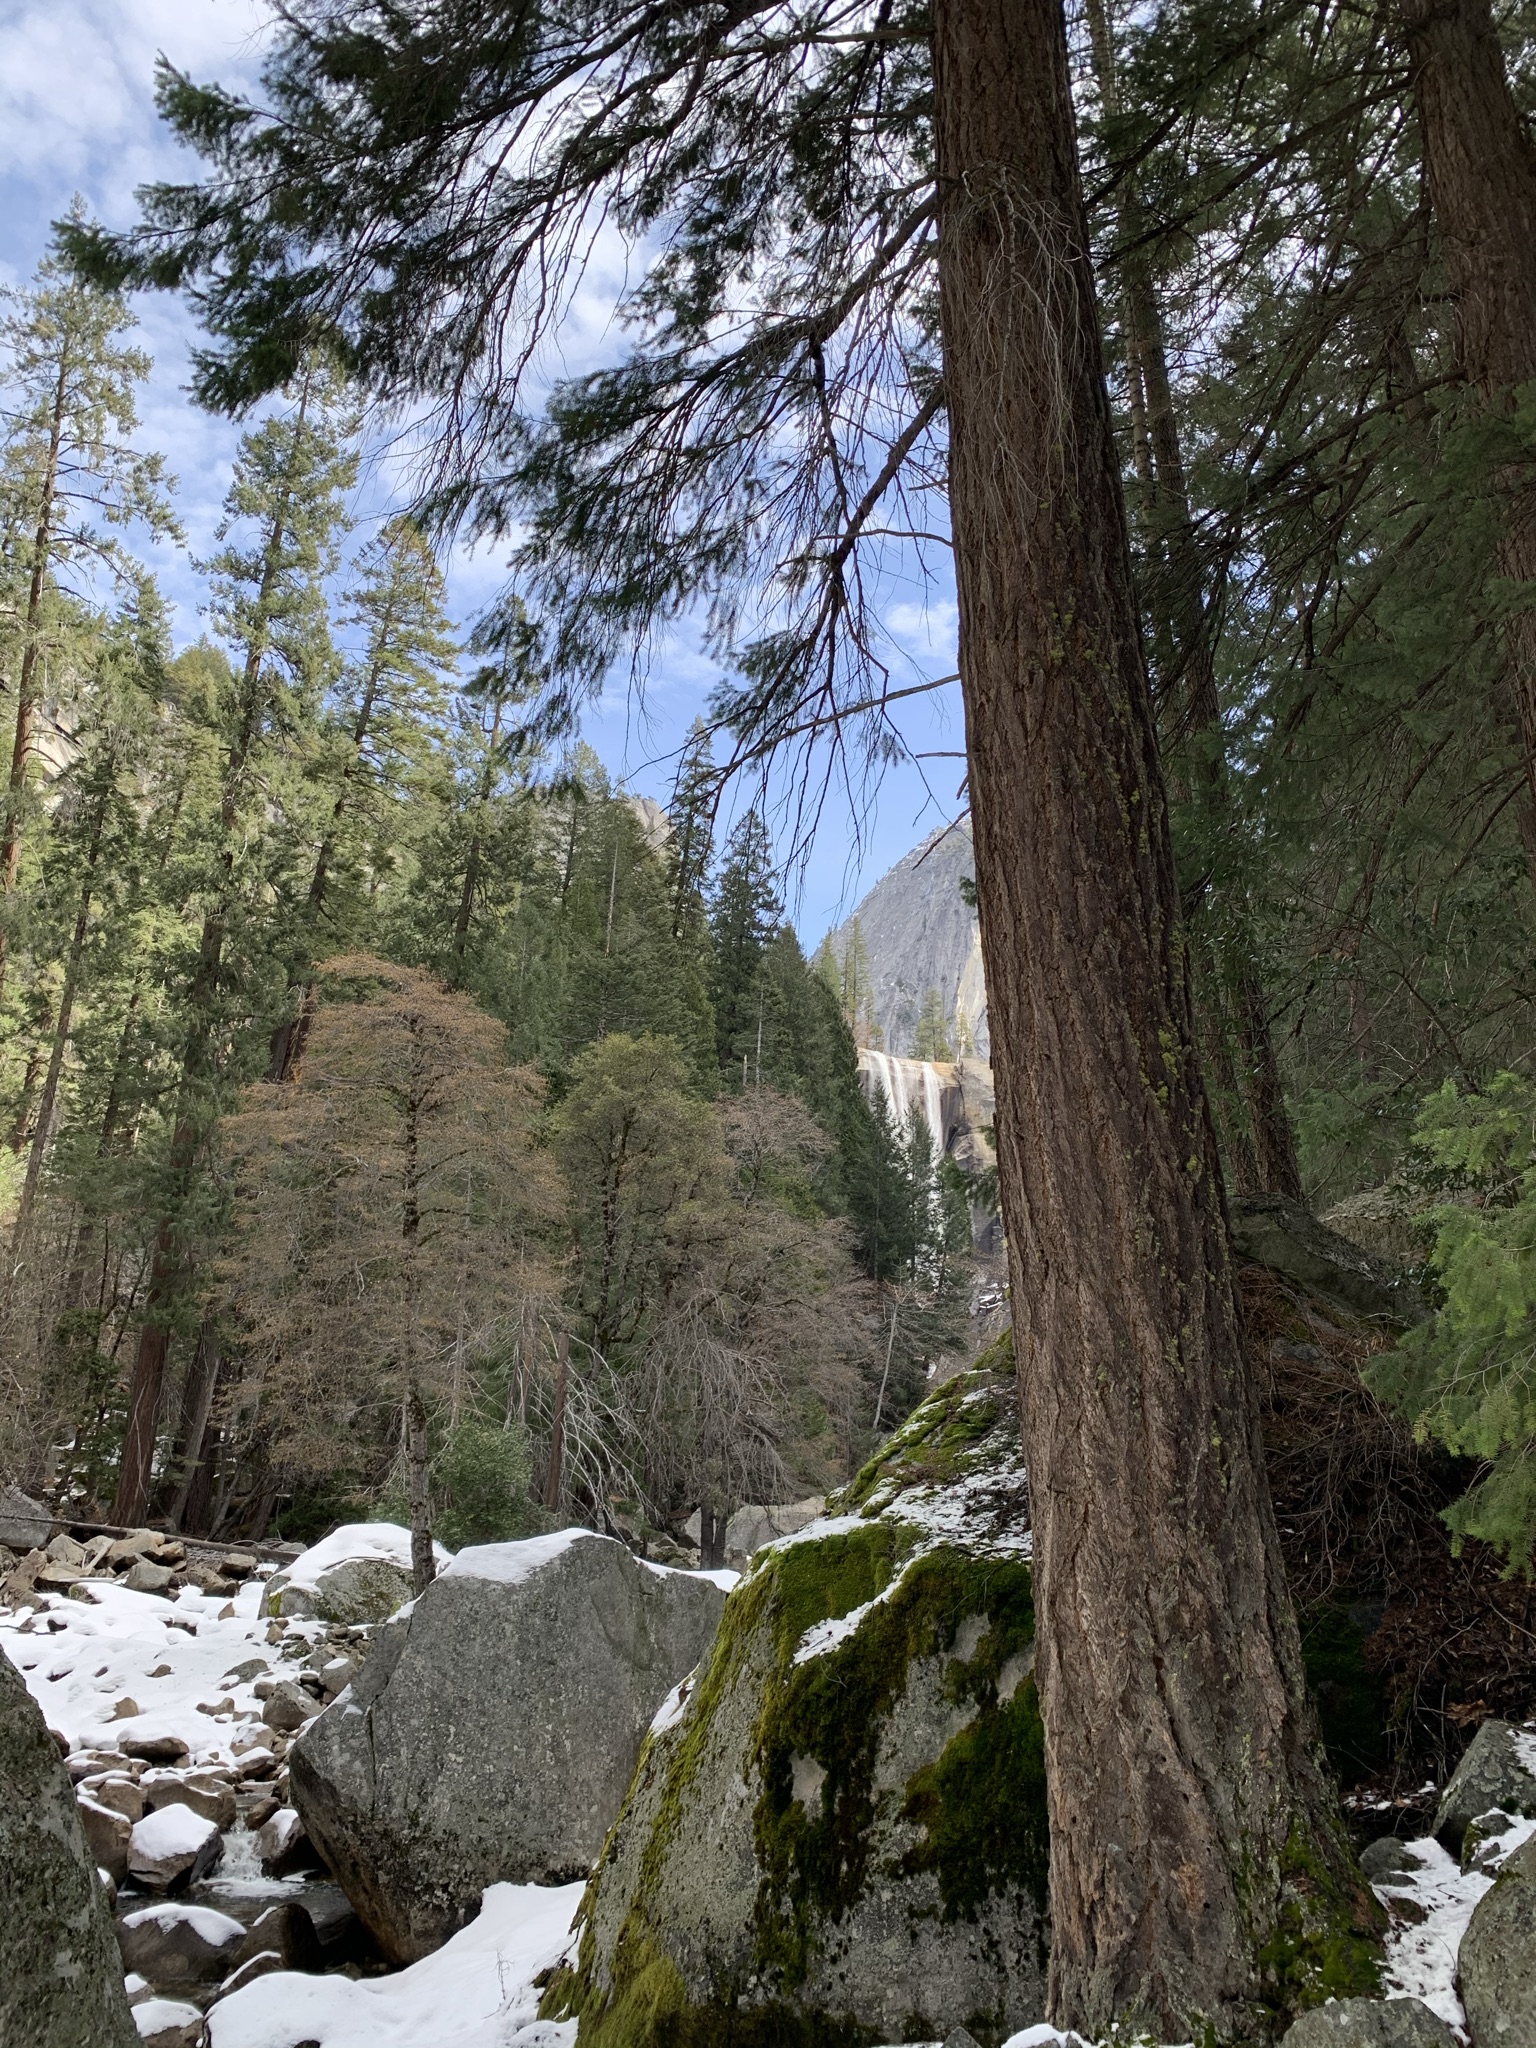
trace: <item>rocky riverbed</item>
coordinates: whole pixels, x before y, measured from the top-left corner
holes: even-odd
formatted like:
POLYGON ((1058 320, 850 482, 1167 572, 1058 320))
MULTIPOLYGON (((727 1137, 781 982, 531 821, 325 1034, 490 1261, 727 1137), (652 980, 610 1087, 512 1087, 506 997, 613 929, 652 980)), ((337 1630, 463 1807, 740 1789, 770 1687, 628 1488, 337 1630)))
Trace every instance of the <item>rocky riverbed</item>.
MULTIPOLYGON (((80 1564, 55 1538, 12 1564, 0 1593, 0 1649, 19 1670, 55 1741, 56 1757, 33 1721, 67 1814, 70 1791, 114 1926, 136 2034, 161 2048, 576 2048, 577 2019, 539 2017, 549 1983, 579 1961, 570 1935, 583 1884, 483 1878, 474 1916, 402 1969, 389 1964, 309 1840, 291 1796, 290 1751, 303 1740, 320 1768, 331 1751, 305 1736, 326 1712, 383 1738, 428 1696, 440 1699, 439 1728, 423 1720, 407 1747, 438 1743, 431 1797, 502 1807, 485 1788, 509 1757, 553 1785, 571 1777, 538 1764, 536 1732, 500 1734, 481 1757, 454 1728, 495 1714, 475 1690, 482 1667, 507 1668, 497 1630, 539 1634, 548 1673, 525 1672, 521 1724, 540 1717, 577 1672, 596 1705, 620 1693, 600 1673, 620 1645, 622 1670, 645 1670, 655 1691, 670 1683, 658 1618, 636 1633, 670 1575, 632 1562, 621 1546, 581 1531, 462 1555, 418 1607, 409 1602, 407 1532, 368 1524, 283 1560, 237 1553, 199 1569, 222 1582, 210 1588, 142 1531, 114 1558, 109 1544, 80 1564), (461 1656, 450 1656, 459 1606, 470 1616, 461 1656), (141 1564, 168 1574, 154 1586, 132 1579, 141 1564)), ((1527 2048, 1536 2030, 1536 1731, 1489 1721, 1437 1803, 1429 1786, 1418 1839, 1373 1841, 1364 1866, 1391 1918, 1382 1991, 1394 2004, 1321 2008, 1291 2048, 1321 2048, 1368 2022, 1379 2048, 1451 2048, 1452 2038, 1527 2048)), ((785 1545, 801 1563, 886 1501, 878 1492, 785 1545)), ((686 1681, 659 1703, 640 1777, 674 1733, 686 1681)), ((1059 2048, 1067 2036, 1029 2024, 1003 2048, 1059 2048)), ((628 1695, 610 1714, 609 1746, 636 1741, 628 1695)), ((375 1797, 366 1816, 371 1827, 405 1826, 375 1797)), ((741 1595, 773 1582, 772 1559, 750 1574, 741 1595)), ((947 2021, 949 2045, 969 2048, 966 2030, 947 2021)), ((862 1606, 832 1632, 849 1643, 862 1606)))

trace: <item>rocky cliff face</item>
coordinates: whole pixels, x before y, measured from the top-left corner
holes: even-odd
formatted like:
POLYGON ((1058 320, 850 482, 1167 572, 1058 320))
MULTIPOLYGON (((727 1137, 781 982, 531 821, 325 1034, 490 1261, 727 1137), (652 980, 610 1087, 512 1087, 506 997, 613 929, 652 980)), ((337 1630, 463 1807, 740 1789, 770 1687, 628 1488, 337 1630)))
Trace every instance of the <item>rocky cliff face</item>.
POLYGON ((867 955, 874 994, 871 1008, 888 1052, 901 1055, 911 1053, 923 995, 930 987, 939 990, 957 1050, 971 1049, 983 1060, 989 1058, 988 1022, 977 917, 961 894, 960 882, 974 875, 974 858, 969 823, 964 822, 935 834, 894 866, 868 893, 851 918, 832 935, 834 951, 842 959, 856 918, 867 955))

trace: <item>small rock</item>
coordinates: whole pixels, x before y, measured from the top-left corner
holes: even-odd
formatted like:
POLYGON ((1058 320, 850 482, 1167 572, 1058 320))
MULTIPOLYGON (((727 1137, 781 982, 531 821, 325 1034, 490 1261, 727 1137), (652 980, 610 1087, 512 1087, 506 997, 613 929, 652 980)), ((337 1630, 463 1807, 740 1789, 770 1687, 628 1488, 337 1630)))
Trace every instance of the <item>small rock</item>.
POLYGON ((150 1813, 132 1829, 127 1866, 134 1877, 148 1888, 168 1890, 192 1883, 209 1872, 219 1859, 222 1847, 221 1831, 214 1823, 178 1804, 150 1813))
POLYGON ((85 1575, 80 1568, 65 1564, 48 1562, 36 1572, 34 1583, 38 1591, 68 1593, 85 1575))
POLYGON ((980 2048, 973 2035, 963 2026, 959 2026, 948 2035, 942 2044, 942 2048, 980 2048))
POLYGON ((210 1983, 222 1980, 233 1965, 247 1936, 242 1923, 211 1908, 165 1902, 128 1914, 116 1923, 116 1933, 126 1969, 139 1973, 154 1984, 210 1983))
POLYGON ((227 1577, 237 1580, 242 1580, 251 1576, 258 1570, 259 1561, 253 1554, 232 1552, 224 1555, 220 1562, 220 1568, 227 1577))
POLYGON ((297 1684, 287 1679, 278 1683, 263 1704, 262 1717, 269 1727, 280 1733, 288 1733, 299 1729, 319 1711, 319 1703, 297 1684))
POLYGON ((278 1811, 283 1802, 269 1794, 263 1794, 250 1805, 244 1816, 245 1827, 254 1834, 278 1811))
POLYGON ((1461 1863, 1463 1871, 1486 1870, 1490 1863, 1500 1860, 1503 1852, 1499 1845, 1502 1838, 1510 1832, 1514 1825, 1513 1818, 1501 1809, 1495 1808, 1469 1822, 1462 1840, 1461 1863))
POLYGON ((283 1902, 264 1911, 245 1933, 242 1944, 232 1960, 237 1964, 244 1964, 265 1953, 275 1953, 279 1958, 279 1967, 300 1972, 319 1972, 323 1966, 321 1944, 314 1923, 305 1907, 295 1902, 283 1902))
POLYGON ((143 2002, 154 1995, 152 1988, 144 1978, 135 1973, 130 1972, 124 1979, 124 1989, 130 2006, 143 2002))
POLYGON ((224 1674, 220 1682, 227 1686, 240 1685, 261 1677, 270 1671, 270 1666, 266 1658, 254 1657, 237 1664, 224 1674))
POLYGON ((196 2048, 203 2037, 203 2015, 196 2006, 183 2002, 153 1997, 133 2006, 133 2018, 139 2032, 142 2048, 196 2048))
POLYGON ((87 1795, 77 1792, 76 1801, 89 1854, 96 1865, 106 1870, 115 1883, 121 1884, 127 1873, 131 1834, 133 1824, 125 1814, 99 1803, 87 1795))
POLYGON ((176 1764, 189 1755, 188 1745, 173 1733, 152 1733, 130 1735, 123 1739, 122 1747, 125 1754, 151 1764, 176 1764))
POLYGON ((276 1771, 279 1761, 265 1739, 258 1737, 244 1740, 238 1739, 231 1745, 239 1759, 235 1774, 242 1781, 270 1778, 276 1771))
POLYGON ((266 1874, 273 1877, 287 1876, 315 1866, 319 1860, 295 1808, 280 1807, 256 1832, 256 1852, 266 1874))
POLYGON ((114 1567, 129 1565, 145 1554, 157 1551, 160 1547, 162 1540, 160 1533, 149 1529, 139 1529, 111 1543, 105 1554, 105 1561, 114 1567))
POLYGON ((195 1710, 212 1718, 223 1718, 234 1714, 236 1710, 233 1698, 228 1696, 215 1700, 198 1702, 195 1710))
POLYGON ((170 1587, 175 1574, 169 1566, 153 1563, 141 1558, 133 1564, 123 1581, 127 1589, 146 1594, 164 1594, 170 1587))
POLYGON ((1459 1986, 1473 2040, 1490 2048, 1536 2048, 1536 1836, 1510 1855, 1489 1891, 1478 1902, 1461 1943, 1458 1960, 1459 1986))
POLYGON ((184 1565, 182 1575, 186 1582, 208 1597, 224 1597, 235 1591, 235 1583, 216 1571, 196 1561, 184 1565))
POLYGON ((1482 1723, 1447 1785, 1432 1830, 1450 1852, 1459 1855, 1466 1830, 1472 1821, 1495 1807, 1516 1814, 1536 1816, 1536 1767, 1521 1754, 1521 1732, 1505 1721, 1494 1719, 1482 1723))
POLYGON ((48 1559, 56 1564, 83 1569, 86 1563, 86 1551, 84 1547, 66 1534, 62 1533, 53 1538, 45 1548, 48 1559))
POLYGON ((1442 2020, 1417 1998, 1398 1998, 1382 2001, 1357 1998, 1330 2001, 1301 2015, 1282 2037, 1280 2048, 1457 2048, 1456 2038, 1442 2020))
POLYGON ((223 1829, 233 1826, 236 1818, 236 1798, 232 1784, 210 1771, 186 1773, 152 1770, 141 1782, 144 1798, 150 1810, 157 1811, 172 1804, 181 1804, 223 1829))
POLYGON ((1397 1837, 1387 1836, 1372 1842, 1362 1851, 1359 1859, 1362 1872, 1371 1884, 1382 1883, 1394 1877, 1409 1875, 1421 1868, 1418 1860, 1397 1837))
POLYGON ((109 1719, 114 1721, 137 1718, 141 1710, 137 1702, 130 1696, 125 1695, 116 1702, 109 1719))
POLYGON ((81 1787, 97 1804, 108 1807, 124 1815, 131 1825, 142 1818, 145 1808, 145 1798, 136 1781, 125 1773, 104 1775, 95 1775, 84 1780, 81 1787))
POLYGON ((281 1956, 274 1950, 264 1950, 253 1956, 233 1971, 220 1987, 219 1998, 223 1998, 243 1988, 249 1983, 263 1976, 283 1971, 287 1968, 281 1956))
POLYGON ((332 1659, 321 1668, 319 1675, 326 1693, 331 1699, 340 1694, 353 1680, 356 1670, 353 1660, 347 1657, 338 1657, 332 1659))

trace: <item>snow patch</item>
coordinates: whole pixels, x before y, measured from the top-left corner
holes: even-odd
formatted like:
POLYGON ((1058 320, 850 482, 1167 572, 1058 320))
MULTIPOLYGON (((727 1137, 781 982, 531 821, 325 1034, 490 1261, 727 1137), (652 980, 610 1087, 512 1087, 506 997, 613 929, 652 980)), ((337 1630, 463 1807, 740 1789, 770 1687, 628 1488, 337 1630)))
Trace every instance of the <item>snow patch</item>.
POLYGON ((210 2048, 292 2048, 309 2041, 321 2048, 575 2048, 576 2022, 538 2022, 536 1978, 561 1958, 584 1886, 579 1882, 557 1888, 499 1883, 484 1890, 480 1915, 438 1951, 391 1977, 368 1980, 279 1972, 260 1978, 213 2006, 208 2017, 210 2048))
POLYGON ((671 1689, 658 1709, 650 1726, 650 1734, 660 1735, 675 1725, 682 1717, 690 1694, 695 1673, 689 1673, 671 1689))
POLYGON ((1390 1911, 1394 1895, 1410 1897, 1425 1916, 1418 1924, 1394 1921, 1385 1945, 1383 1989, 1386 1996, 1418 1997, 1448 2025, 1465 2035, 1465 2013, 1456 1988, 1457 1953, 1477 1903, 1491 1888, 1497 1868, 1536 1831, 1536 1820, 1514 1820, 1508 1832, 1489 1847, 1485 1869, 1464 1871, 1436 1840, 1428 1837, 1405 1842, 1403 1846, 1416 1860, 1416 1868, 1384 1879, 1374 1887, 1390 1911))

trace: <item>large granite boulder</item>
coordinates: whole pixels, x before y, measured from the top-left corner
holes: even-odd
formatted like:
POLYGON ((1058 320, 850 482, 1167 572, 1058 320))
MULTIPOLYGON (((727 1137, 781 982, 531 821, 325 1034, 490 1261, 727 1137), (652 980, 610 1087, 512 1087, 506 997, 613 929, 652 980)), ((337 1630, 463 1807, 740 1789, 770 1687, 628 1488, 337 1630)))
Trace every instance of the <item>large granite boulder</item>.
POLYGON ((1536 2048, 1536 1839, 1534 1835, 1508 1857, 1490 1889, 1478 1902, 1460 1946, 1458 1958, 1459 1985, 1469 2027, 1477 2048, 1536 2048))
POLYGON ((709 1577, 647 1565, 614 1539, 574 1528, 523 1542, 466 1549, 378 1639, 361 1675, 301 1736, 290 1753, 292 1795, 309 1835, 387 1955, 408 1963, 435 1949, 474 1916, 484 1887, 499 1881, 563 1884, 588 1873, 621 1806, 647 1726, 667 1692, 697 1663, 714 1637, 725 1595, 709 1577))
POLYGON ((1444 1790, 1432 1832, 1453 1853, 1460 1853, 1469 1825, 1494 1808, 1521 1816, 1536 1816, 1536 1736, 1503 1720, 1491 1719, 1481 1725, 1444 1790))
POLYGON ((1359 1998, 1332 2000, 1301 2015, 1282 2037, 1281 2048, 1457 2048, 1456 2038, 1444 2021, 1417 1997, 1382 2000, 1359 1998))
POLYGON ((15 1666, 0 1652, 0 2039, 7 2048, 136 2048, 138 2037, 123 1988, 122 1966, 104 1892, 84 1841, 73 1790, 57 1747, 15 1666))
POLYGON ((627 1802, 582 1904, 578 1959, 550 1983, 545 2017, 581 2016, 581 2048, 666 2048, 715 2040, 803 2048, 812 2044, 947 2038, 959 2022, 986 2048, 1044 2016, 1047 1835, 1042 1732, 1033 1680, 1034 1633, 1027 1504, 1011 1353, 1006 1339, 971 1370, 936 1389, 819 1523, 762 1550, 729 1599, 712 1655, 657 1715, 627 1802))

